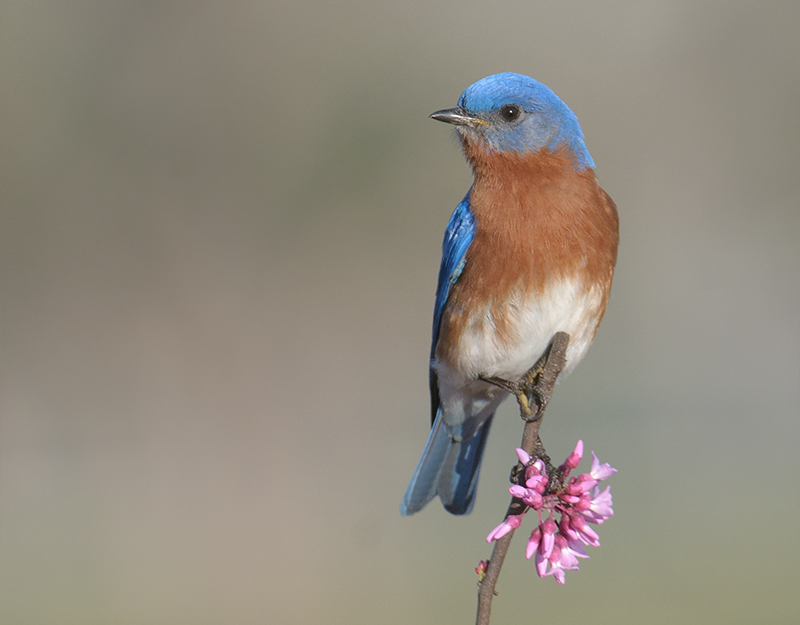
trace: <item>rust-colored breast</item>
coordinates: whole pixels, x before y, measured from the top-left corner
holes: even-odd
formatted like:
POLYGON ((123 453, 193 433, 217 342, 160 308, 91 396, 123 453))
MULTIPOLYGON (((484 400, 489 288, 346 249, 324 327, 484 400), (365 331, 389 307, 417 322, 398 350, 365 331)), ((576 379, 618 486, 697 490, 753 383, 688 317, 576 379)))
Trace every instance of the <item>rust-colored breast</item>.
MULTIPOLYGON (((610 289, 618 246, 618 218, 614 202, 598 185, 593 170, 575 171, 570 154, 562 150, 555 152, 543 151, 528 155, 500 153, 487 154, 478 146, 464 142, 464 150, 474 169, 475 181, 469 197, 476 224, 476 232, 466 255, 465 268, 450 293, 441 323, 439 340, 444 352, 455 349, 473 311, 488 308, 500 340, 511 335, 505 326, 503 308, 512 291, 521 289, 543 297, 549 283, 564 280, 577 280, 589 288, 600 287, 604 294, 602 305, 604 311, 610 289)), ((447 360, 453 360, 445 353, 439 354, 447 360)))

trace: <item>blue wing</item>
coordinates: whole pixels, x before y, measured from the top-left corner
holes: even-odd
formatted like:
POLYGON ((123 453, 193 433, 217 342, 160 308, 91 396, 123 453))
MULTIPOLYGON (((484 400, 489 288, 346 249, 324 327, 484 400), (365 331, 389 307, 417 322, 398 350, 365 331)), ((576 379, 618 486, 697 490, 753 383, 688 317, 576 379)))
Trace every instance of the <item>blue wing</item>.
MULTIPOLYGON (((455 209, 449 221, 445 234, 442 249, 442 255, 435 301, 430 361, 433 362, 440 329, 441 318, 450 290, 462 273, 465 263, 465 255, 474 237, 475 231, 475 221, 469 205, 469 192, 455 209)), ((432 423, 435 419, 439 405, 438 385, 435 372, 431 366, 429 378, 430 382, 432 413, 432 423)))
POLYGON ((403 515, 413 514, 421 509, 437 494, 448 512, 460 515, 469 513, 473 505, 483 450, 487 439, 495 406, 490 406, 489 414, 478 416, 479 423, 474 423, 475 418, 471 418, 472 432, 467 435, 462 423, 448 424, 441 410, 437 374, 432 365, 439 336, 441 320, 451 289, 461 275, 465 265, 466 254, 475 236, 475 219, 470 207, 468 194, 457 207, 450 219, 445 234, 434 312, 431 354, 430 383, 432 418, 432 428, 425 448, 404 495, 401 511, 403 515))

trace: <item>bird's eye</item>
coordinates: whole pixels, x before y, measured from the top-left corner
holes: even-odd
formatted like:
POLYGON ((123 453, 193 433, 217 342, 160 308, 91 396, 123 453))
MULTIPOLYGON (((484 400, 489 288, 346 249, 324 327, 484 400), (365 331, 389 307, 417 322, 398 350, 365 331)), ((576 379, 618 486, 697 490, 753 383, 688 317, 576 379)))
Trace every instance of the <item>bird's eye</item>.
POLYGON ((501 107, 500 112, 501 117, 506 121, 509 122, 516 120, 520 114, 520 109, 518 106, 509 104, 501 107))

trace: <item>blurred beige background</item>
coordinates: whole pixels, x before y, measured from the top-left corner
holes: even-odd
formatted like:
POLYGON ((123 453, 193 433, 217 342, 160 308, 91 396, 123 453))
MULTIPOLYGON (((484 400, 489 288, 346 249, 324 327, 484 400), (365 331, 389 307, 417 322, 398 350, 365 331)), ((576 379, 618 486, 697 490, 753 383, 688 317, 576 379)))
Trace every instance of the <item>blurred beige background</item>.
POLYGON ((501 577, 493 622, 700 623, 798 623, 799 541, 798 455, 800 428, 800 5, 796 2, 271 2, 33 2, 5 1, 0 9, 0 98, 2 409, 0 440, 0 622, 12 624, 235 624, 470 623, 475 618, 475 564, 490 553, 483 540, 505 510, 507 477, 521 429, 514 406, 503 406, 490 441, 475 510, 468 518, 450 517, 436 503, 412 519, 399 517, 400 498, 428 435, 427 357, 434 290, 443 228, 471 178, 449 129, 426 118, 435 109, 453 106, 464 87, 487 74, 509 70, 530 74, 552 87, 579 115, 603 185, 620 206, 622 242, 611 306, 592 352, 574 374, 559 386, 541 432, 552 456, 563 459, 579 437, 620 471, 611 481, 617 515, 600 529, 603 544, 562 587, 537 577, 518 536, 501 577))

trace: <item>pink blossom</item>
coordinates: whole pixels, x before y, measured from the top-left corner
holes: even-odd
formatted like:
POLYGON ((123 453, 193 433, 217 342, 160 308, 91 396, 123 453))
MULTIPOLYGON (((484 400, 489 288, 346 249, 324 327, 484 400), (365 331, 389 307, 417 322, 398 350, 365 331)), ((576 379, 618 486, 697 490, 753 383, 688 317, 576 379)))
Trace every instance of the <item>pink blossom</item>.
POLYGON ((566 580, 565 575, 565 570, 579 570, 577 564, 577 559, 574 552, 569 548, 565 540, 561 539, 555 544, 549 556, 545 556, 537 551, 535 562, 537 573, 541 578, 552 574, 558 584, 564 584, 566 580))
POLYGON ((580 510, 580 513, 585 517, 587 521, 600 525, 613 514, 612 503, 612 499, 608 485, 601 493, 598 487, 595 487, 592 499, 589 501, 588 509, 580 510))
POLYGON ((583 452, 583 441, 579 440, 572 454, 568 457, 563 466, 564 466, 565 470, 570 470, 576 468, 579 464, 582 458, 583 452))
POLYGON ((599 547, 600 545, 598 535, 588 525, 585 519, 582 515, 578 514, 570 518, 569 523, 570 529, 576 532, 581 541, 588 545, 599 547))
POLYGON ((545 492, 549 479, 546 475, 531 474, 526 480, 526 486, 530 489, 535 490, 541 494, 545 492))
POLYGON ((561 533, 556 537, 562 553, 562 562, 569 562, 572 567, 573 564, 576 568, 578 563, 577 558, 589 558, 583 546, 580 542, 564 537, 561 533))
POLYGON ((527 505, 532 508, 537 509, 541 507, 542 503, 542 494, 536 490, 529 488, 524 488, 521 486, 516 485, 509 488, 509 492, 512 496, 520 499, 527 505))
POLYGON ((485 577, 488 568, 489 562, 488 560, 481 560, 475 570, 477 574, 479 579, 479 583, 482 582, 485 577))
POLYGON ((563 585, 566 580, 564 571, 563 567, 553 564, 548 574, 553 574, 554 578, 559 585, 563 585))
POLYGON ((579 496, 585 492, 589 491, 596 486, 597 482, 590 474, 581 474, 580 476, 571 478, 566 486, 565 491, 568 495, 572 495, 579 496))
POLYGON ((540 526, 542 533, 542 539, 539 546, 539 551, 543 557, 548 558, 551 553, 555 543, 555 533, 558 528, 555 522, 554 523, 552 512, 548 517, 540 526))
POLYGON ((551 484, 544 463, 540 458, 535 460, 522 449, 517 449, 517 457, 525 467, 525 485, 518 484, 509 488, 510 494, 524 503, 526 507, 521 514, 509 516, 488 535, 487 543, 498 539, 520 526, 522 518, 529 509, 537 510, 539 521, 526 544, 526 558, 534 557, 537 574, 541 577, 552 575, 559 585, 566 582, 565 570, 578 570, 578 558, 588 558, 583 545, 600 546, 599 537, 589 524, 599 525, 613 515, 612 500, 609 486, 601 491, 597 484, 617 472, 608 463, 601 464, 593 451, 591 471, 570 478, 568 473, 579 465, 583 454, 583 442, 579 440, 574 450, 561 467, 555 483, 551 484))
POLYGON ((517 515, 510 515, 488 535, 486 541, 491 542, 500 538, 519 527, 524 513, 517 515))
POLYGON ((537 575, 542 578, 546 576, 549 562, 547 557, 542 555, 541 551, 537 549, 535 556, 535 566, 537 571, 537 575))
POLYGON ((541 459, 537 459, 537 460, 526 467, 525 475, 526 479, 531 479, 531 478, 540 476, 546 478, 546 468, 544 463, 541 459))
POLYGON ((515 451, 519 460, 522 465, 527 466, 531 460, 531 456, 521 448, 517 448, 515 451))
POLYGON ((541 530, 538 525, 532 532, 526 547, 526 558, 529 560, 538 549, 541 539, 541 530))

